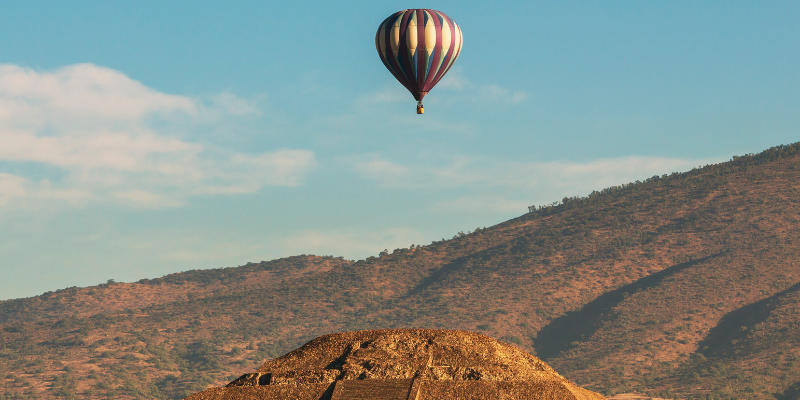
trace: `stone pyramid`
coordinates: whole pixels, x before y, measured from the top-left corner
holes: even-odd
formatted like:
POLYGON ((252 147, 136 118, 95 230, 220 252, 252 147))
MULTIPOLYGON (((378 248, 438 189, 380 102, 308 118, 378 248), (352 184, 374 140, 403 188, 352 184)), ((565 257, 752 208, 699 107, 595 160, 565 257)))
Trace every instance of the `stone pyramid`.
POLYGON ((354 400, 359 399, 414 400, 552 399, 605 399, 602 395, 579 387, 561 376, 544 362, 533 356, 512 346, 480 334, 462 331, 417 329, 359 331, 333 334, 322 336, 283 356, 266 362, 257 372, 244 375, 224 387, 212 388, 188 397, 187 400, 354 400))

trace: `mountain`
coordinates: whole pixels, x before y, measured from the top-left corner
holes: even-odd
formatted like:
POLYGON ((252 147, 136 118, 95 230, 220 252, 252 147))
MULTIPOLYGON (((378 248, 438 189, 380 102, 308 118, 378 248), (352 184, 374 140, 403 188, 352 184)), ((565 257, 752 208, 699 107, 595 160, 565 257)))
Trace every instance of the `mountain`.
POLYGON ((573 197, 488 228, 457 234, 452 239, 399 249, 355 262, 332 257, 300 256, 224 269, 185 272, 135 283, 110 283, 88 288, 70 288, 32 298, 0 301, 0 398, 175 399, 221 384, 318 336, 341 331, 411 327, 466 330, 488 334, 538 356, 576 384, 607 395, 635 392, 666 398, 799 398, 800 386, 800 267, 800 142, 681 173, 675 173, 593 192, 588 197, 573 197))

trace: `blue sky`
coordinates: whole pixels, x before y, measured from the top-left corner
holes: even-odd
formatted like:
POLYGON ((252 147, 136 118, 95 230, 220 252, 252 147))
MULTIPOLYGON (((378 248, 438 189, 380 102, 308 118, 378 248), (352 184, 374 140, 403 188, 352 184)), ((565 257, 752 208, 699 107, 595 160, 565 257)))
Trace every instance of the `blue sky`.
POLYGON ((424 4, 373 1, 211 2, 140 2, 32 1, 8 3, 0 17, 0 159, 0 299, 30 296, 59 288, 155 277, 187 269, 229 267, 296 254, 334 255, 357 259, 495 224, 524 213, 529 205, 550 203, 565 196, 584 195, 596 189, 702 165, 800 140, 800 28, 800 3, 788 1, 536 2, 431 1, 424 4), (441 9, 460 24, 465 44, 455 67, 425 99, 426 115, 417 116, 413 99, 383 67, 374 48, 375 28, 392 12, 412 7, 441 9))

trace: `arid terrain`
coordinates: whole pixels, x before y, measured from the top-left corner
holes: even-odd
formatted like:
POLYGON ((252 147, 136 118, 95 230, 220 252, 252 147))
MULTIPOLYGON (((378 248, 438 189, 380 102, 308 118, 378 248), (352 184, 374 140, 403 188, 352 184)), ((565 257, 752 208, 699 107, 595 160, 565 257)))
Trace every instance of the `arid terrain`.
POLYGON ((494 226, 457 233, 452 239, 395 249, 360 261, 305 255, 214 270, 190 271, 132 283, 110 283, 88 288, 69 288, 31 298, 0 302, 0 399, 179 399, 205 388, 222 385, 322 334, 353 330, 395 328, 433 328, 466 330, 486 334, 536 355, 574 383, 609 396, 628 392, 663 398, 800 399, 800 253, 800 144, 793 144, 682 173, 664 175, 564 200, 494 226))

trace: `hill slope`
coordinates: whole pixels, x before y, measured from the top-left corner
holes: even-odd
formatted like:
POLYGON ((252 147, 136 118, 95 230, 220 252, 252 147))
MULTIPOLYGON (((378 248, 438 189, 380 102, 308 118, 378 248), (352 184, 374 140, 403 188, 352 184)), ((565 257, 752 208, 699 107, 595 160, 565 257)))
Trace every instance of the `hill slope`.
POLYGON ((0 391, 7 398, 176 398, 228 380, 321 334, 347 330, 410 327, 473 330, 496 337, 537 355, 579 385, 608 394, 637 391, 665 397, 766 398, 797 398, 800 382, 797 348, 800 292, 800 144, 792 144, 712 166, 606 189, 584 198, 566 198, 559 206, 543 207, 513 220, 428 245, 396 250, 356 262, 328 257, 301 256, 229 269, 180 273, 156 280, 59 291, 34 298, 0 302, 0 391))

